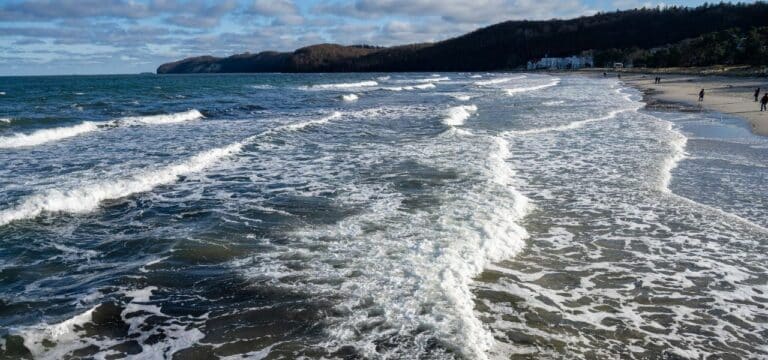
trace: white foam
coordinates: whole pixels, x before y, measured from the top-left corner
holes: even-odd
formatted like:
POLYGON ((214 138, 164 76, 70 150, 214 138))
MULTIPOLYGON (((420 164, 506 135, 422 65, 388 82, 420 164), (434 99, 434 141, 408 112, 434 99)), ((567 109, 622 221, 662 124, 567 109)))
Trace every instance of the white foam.
POLYGON ((486 86, 500 84, 508 82, 525 78, 525 76, 515 76, 513 77, 506 77, 491 79, 490 80, 478 81, 474 82, 474 85, 479 86, 486 86))
POLYGON ((548 106, 553 106, 560 105, 565 103, 565 101, 560 100, 558 101, 546 101, 542 103, 543 105, 548 106))
POLYGON ((391 87, 381 87, 380 90, 395 91, 397 92, 402 91, 409 91, 418 90, 431 89, 436 87, 435 84, 431 83, 425 83, 427 84, 413 85, 409 86, 391 87))
POLYGON ((586 119, 572 122, 563 125, 523 130, 510 130, 503 133, 507 135, 526 135, 553 132, 559 132, 577 129, 581 128, 586 125, 591 123, 613 119, 617 117, 620 114, 627 112, 636 112, 645 105, 642 104, 635 104, 630 107, 622 109, 610 111, 607 115, 600 117, 586 119))
POLYGON ((378 82, 374 81, 360 81, 362 82, 348 83, 320 84, 300 87, 300 89, 307 90, 319 90, 338 89, 359 88, 379 86, 378 82))
POLYGON ((482 78, 484 76, 480 75, 473 75, 469 77, 474 79, 478 78, 482 78))
POLYGON ((6 93, 1 91, 0 92, 0 96, 2 96, 6 95, 6 93))
POLYGON ((472 96, 463 94, 453 94, 450 96, 457 100, 462 101, 468 101, 472 99, 472 96))
POLYGON ((459 126, 463 125, 470 116, 477 111, 477 107, 474 105, 466 105, 462 106, 458 106, 450 108, 446 111, 446 114, 442 121, 444 125, 453 126, 459 126))
POLYGON ((390 80, 391 76, 380 76, 382 77, 377 77, 377 80, 382 81, 386 81, 390 80))
POLYGON ((264 90, 269 89, 273 89, 274 87, 273 85, 265 84, 259 84, 255 85, 251 85, 250 87, 256 89, 264 90))
POLYGON ((12 119, 10 118, 0 118, 0 123, 10 124, 12 121, 12 119))
POLYGON ((296 131, 304 129, 308 127, 313 126, 325 124, 333 120, 340 118, 343 115, 339 112, 335 112, 329 116, 320 119, 314 120, 293 124, 286 125, 278 129, 287 130, 296 131))
POLYGON ((520 87, 516 88, 509 88, 505 90, 509 96, 513 96, 517 94, 522 93, 540 90, 556 86, 560 84, 561 79, 555 78, 548 83, 540 85, 520 87))
POLYGON ((93 122, 84 122, 74 126, 39 130, 30 134, 16 133, 10 136, 0 137, 0 148, 10 148, 29 147, 77 136, 86 133, 98 130, 99 126, 93 122))
POLYGON ((343 101, 348 102, 353 102, 358 100, 359 99, 358 95, 354 94, 349 94, 345 95, 342 95, 341 97, 343 101))
POLYGON ((153 125, 172 124, 201 119, 205 117, 197 109, 193 109, 184 112, 147 116, 126 117, 119 120, 117 123, 129 125, 153 125))
POLYGON ((661 178, 659 184, 659 190, 667 193, 671 192, 669 187, 672 176, 672 172, 685 157, 685 149, 687 142, 687 138, 681 133, 673 129, 672 123, 668 123, 667 130, 671 133, 673 138, 671 139, 670 144, 672 151, 671 156, 665 159, 661 166, 661 178))

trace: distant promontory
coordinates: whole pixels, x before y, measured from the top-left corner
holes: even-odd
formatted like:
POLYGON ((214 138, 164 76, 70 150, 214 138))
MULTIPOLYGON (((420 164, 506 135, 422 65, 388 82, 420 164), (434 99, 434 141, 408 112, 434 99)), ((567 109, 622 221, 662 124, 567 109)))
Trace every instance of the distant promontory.
POLYGON ((753 4, 728 4, 706 5, 694 8, 681 7, 647 8, 598 14, 567 20, 525 21, 508 21, 483 28, 458 37, 439 42, 387 47, 379 47, 362 45, 350 46, 322 44, 305 47, 292 52, 265 51, 255 54, 245 53, 222 58, 210 56, 193 57, 161 65, 157 70, 157 74, 202 73, 315 72, 382 72, 405 71, 487 71, 521 69, 528 63, 546 56, 561 57, 576 55, 593 56, 596 67, 615 62, 629 62, 637 66, 660 67, 683 66, 705 66, 717 64, 768 64, 768 3, 758 2, 753 4))

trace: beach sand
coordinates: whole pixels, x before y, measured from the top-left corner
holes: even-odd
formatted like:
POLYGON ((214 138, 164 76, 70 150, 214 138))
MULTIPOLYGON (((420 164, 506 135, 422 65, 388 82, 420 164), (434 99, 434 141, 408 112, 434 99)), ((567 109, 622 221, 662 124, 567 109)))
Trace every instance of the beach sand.
POLYGON ((760 112, 759 102, 754 102, 754 92, 757 87, 761 87, 761 95, 768 90, 768 79, 686 75, 662 75, 662 84, 654 84, 654 79, 658 74, 636 74, 622 73, 622 80, 630 85, 635 86, 643 91, 649 108, 674 109, 693 111, 711 110, 744 118, 752 125, 753 133, 768 136, 768 111, 760 112), (698 103, 698 94, 701 88, 705 89, 705 97, 704 102, 698 103))

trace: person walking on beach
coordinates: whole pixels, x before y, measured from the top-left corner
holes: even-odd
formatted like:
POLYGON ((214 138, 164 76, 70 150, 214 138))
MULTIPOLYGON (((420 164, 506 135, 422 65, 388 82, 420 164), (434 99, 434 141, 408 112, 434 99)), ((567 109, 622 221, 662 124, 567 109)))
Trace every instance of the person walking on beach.
POLYGON ((702 102, 704 101, 705 91, 706 90, 702 89, 701 90, 699 93, 699 100, 697 101, 702 102))
POLYGON ((764 111, 768 111, 768 93, 765 93, 761 100, 761 112, 764 111))
POLYGON ((755 102, 758 102, 760 91, 761 89, 758 87, 755 91, 754 96, 755 102))

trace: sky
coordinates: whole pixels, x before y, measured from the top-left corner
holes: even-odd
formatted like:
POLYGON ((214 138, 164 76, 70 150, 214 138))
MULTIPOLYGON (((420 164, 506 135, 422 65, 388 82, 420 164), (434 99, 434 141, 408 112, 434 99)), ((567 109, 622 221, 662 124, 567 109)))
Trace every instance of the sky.
POLYGON ((0 0, 0 75, 107 74, 153 72, 160 64, 192 56, 206 55, 223 56, 247 52, 255 53, 267 50, 288 51, 316 43, 363 44, 386 46, 410 43, 439 41, 506 20, 568 18, 621 9, 676 5, 697 6, 705 1, 566 0, 212 0, 0 0))

